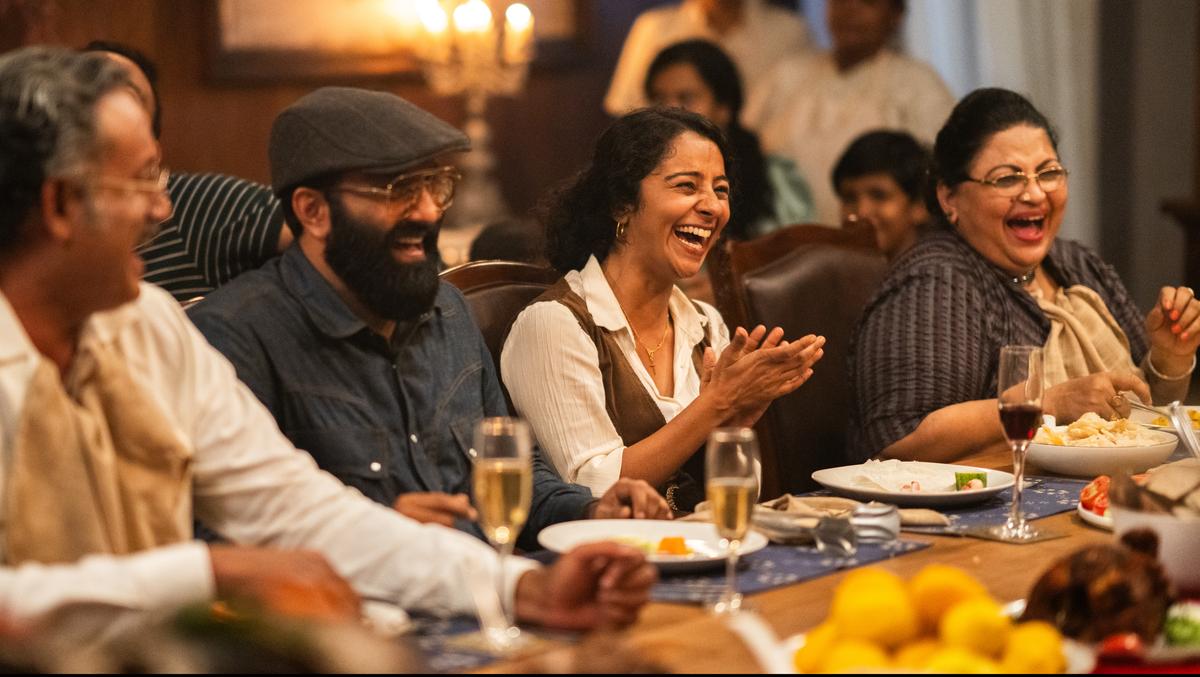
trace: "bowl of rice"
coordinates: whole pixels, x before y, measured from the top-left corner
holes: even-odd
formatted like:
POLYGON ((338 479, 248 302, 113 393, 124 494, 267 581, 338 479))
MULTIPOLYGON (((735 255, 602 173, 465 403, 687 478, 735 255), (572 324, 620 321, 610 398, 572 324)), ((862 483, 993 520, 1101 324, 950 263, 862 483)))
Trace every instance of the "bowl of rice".
POLYGON ((1173 432, 1149 429, 1129 419, 1107 420, 1094 413, 1088 413, 1070 425, 1052 426, 1042 425, 1029 447, 1028 461, 1044 470, 1068 476, 1091 478, 1101 474, 1112 475, 1123 472, 1139 473, 1163 463, 1174 452, 1179 440, 1173 432))

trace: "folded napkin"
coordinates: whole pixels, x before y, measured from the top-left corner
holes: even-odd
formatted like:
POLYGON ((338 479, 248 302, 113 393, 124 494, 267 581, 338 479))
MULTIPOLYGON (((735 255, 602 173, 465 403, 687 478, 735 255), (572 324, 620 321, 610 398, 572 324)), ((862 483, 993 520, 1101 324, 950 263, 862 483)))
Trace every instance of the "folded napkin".
MULTIPOLYGON (((862 503, 851 499, 836 497, 804 497, 787 494, 755 506, 753 528, 763 534, 772 542, 784 544, 807 543, 813 540, 812 531, 822 517, 842 517, 849 518, 862 503)), ((899 509, 901 527, 950 525, 950 520, 944 515, 931 509, 899 509)), ((712 521, 707 501, 697 505, 694 513, 681 519, 685 521, 712 521)))

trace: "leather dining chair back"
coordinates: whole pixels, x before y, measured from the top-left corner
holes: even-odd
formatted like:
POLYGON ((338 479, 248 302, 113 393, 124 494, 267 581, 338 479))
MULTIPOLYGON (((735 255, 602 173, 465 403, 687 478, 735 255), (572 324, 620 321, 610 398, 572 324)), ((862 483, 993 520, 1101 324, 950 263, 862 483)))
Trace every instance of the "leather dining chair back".
POLYGON ((747 242, 731 242, 726 245, 726 268, 720 272, 714 271, 718 303, 730 327, 762 325, 782 327, 788 339, 810 334, 825 335, 824 357, 814 368, 814 375, 798 390, 774 402, 756 426, 762 451, 764 476, 762 498, 770 498, 781 493, 797 493, 818 488, 810 475, 815 470, 845 464, 845 429, 849 413, 850 391, 846 369, 852 332, 865 305, 882 280, 888 264, 876 249, 870 229, 842 230, 816 225, 799 225, 747 242))
POLYGON ((481 331, 498 373, 500 354, 509 329, 519 313, 532 301, 561 277, 558 272, 546 267, 508 261, 473 261, 449 268, 441 273, 441 278, 459 289, 465 296, 474 319, 481 331))

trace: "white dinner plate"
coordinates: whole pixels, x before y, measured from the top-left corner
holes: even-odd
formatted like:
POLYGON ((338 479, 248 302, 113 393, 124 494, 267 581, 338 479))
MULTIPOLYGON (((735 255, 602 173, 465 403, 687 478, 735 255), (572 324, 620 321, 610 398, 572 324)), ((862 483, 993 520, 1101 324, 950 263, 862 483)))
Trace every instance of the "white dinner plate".
POLYGON ((1077 513, 1081 520, 1090 525, 1108 531, 1113 531, 1114 525, 1112 517, 1107 515, 1102 516, 1084 508, 1081 504, 1077 504, 1077 513))
MULTIPOLYGON (((1068 446, 1034 442, 1029 445, 1027 460, 1042 469, 1065 476, 1093 478, 1099 475, 1114 475, 1125 472, 1139 473, 1163 463, 1174 451, 1179 442, 1175 433, 1162 430, 1145 430, 1148 435, 1158 440, 1155 444, 1134 446, 1102 447, 1068 446)), ((1065 437, 1066 426, 1055 426, 1052 430, 1065 437)))
MULTIPOLYGON (((1163 425, 1153 423, 1157 416, 1146 411, 1134 409, 1129 418, 1134 421, 1148 428, 1160 430, 1173 431, 1174 427, 1170 423, 1163 425)), ((1200 412, 1200 406, 1186 406, 1184 407, 1189 413, 1189 417, 1193 415, 1192 412, 1200 412)), ((1200 427, 1193 420, 1193 429, 1200 431, 1200 427)))
POLYGON ((880 487, 863 486, 863 482, 854 479, 862 474, 863 464, 824 469, 812 473, 812 478, 836 494, 864 501, 878 501, 904 507, 933 507, 963 505, 980 502, 1011 488, 1014 480, 1011 473, 969 466, 913 461, 905 463, 906 467, 913 467, 924 473, 935 471, 939 474, 944 473, 946 486, 953 487, 956 472, 985 472, 987 476, 987 486, 981 489, 961 491, 950 490, 913 492, 888 490, 880 487))
MULTIPOLYGON (((714 525, 710 523, 660 520, 598 519, 562 522, 543 529, 538 535, 539 544, 552 551, 562 553, 582 544, 610 540, 637 540, 656 547, 660 540, 667 537, 684 537, 686 545, 694 552, 687 555, 670 555, 648 554, 646 558, 664 572, 674 573, 709 569, 724 563, 725 553, 714 525)), ((767 545, 767 538, 758 532, 750 530, 742 542, 737 553, 742 556, 758 551, 767 545)))

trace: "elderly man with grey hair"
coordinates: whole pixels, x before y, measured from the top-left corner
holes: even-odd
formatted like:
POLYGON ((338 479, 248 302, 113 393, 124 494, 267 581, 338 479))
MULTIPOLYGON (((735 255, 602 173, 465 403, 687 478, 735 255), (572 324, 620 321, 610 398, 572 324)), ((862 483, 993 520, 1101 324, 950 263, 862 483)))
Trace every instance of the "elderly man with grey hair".
POLYGON ((134 249, 171 210, 148 117, 120 68, 101 57, 36 46, 0 56, 0 557, 0 615, 15 621, 86 611, 92 638, 157 612, 191 602, 242 596, 341 617, 357 614, 359 596, 391 601, 405 608, 447 614, 474 610, 463 577, 469 563, 477 575, 504 577, 507 593, 502 601, 527 621, 574 629, 632 620, 646 599, 655 574, 636 551, 613 544, 585 545, 546 568, 522 559, 503 567, 489 547, 452 529, 418 523, 363 498, 324 472, 280 434, 269 413, 237 378, 231 365, 206 343, 166 292, 141 282, 142 265, 134 249), (237 545, 212 546, 190 539, 192 511, 237 545))

